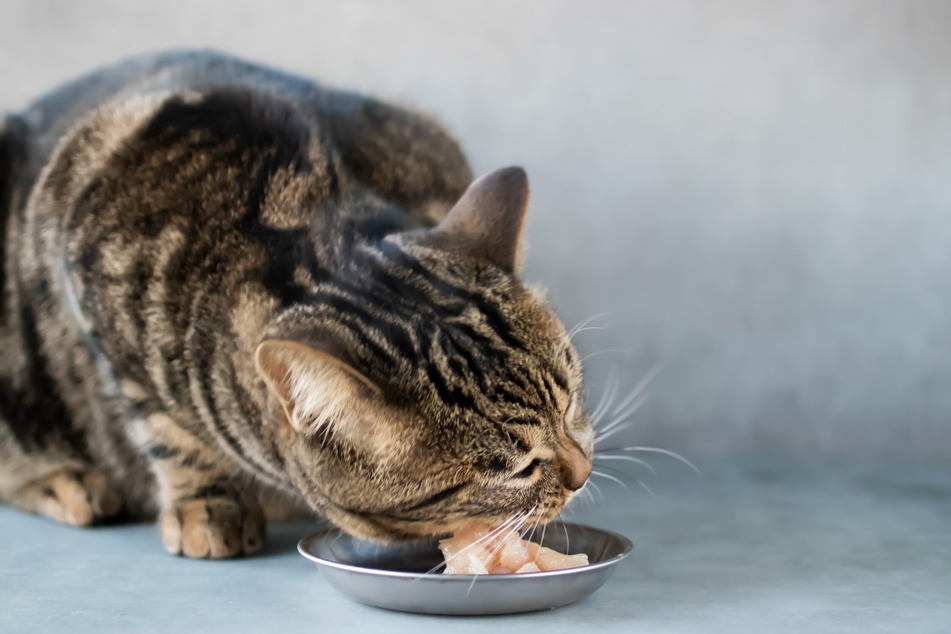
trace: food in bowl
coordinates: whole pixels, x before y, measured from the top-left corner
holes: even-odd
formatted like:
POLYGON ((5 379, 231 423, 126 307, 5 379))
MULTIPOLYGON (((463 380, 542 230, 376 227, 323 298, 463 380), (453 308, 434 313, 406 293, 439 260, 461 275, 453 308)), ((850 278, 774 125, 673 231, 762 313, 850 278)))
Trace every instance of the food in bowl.
POLYGON ((480 527, 455 532, 453 537, 439 541, 439 547, 446 561, 445 574, 512 574, 565 569, 588 565, 588 557, 584 554, 566 555, 522 538, 516 531, 502 531, 480 527))

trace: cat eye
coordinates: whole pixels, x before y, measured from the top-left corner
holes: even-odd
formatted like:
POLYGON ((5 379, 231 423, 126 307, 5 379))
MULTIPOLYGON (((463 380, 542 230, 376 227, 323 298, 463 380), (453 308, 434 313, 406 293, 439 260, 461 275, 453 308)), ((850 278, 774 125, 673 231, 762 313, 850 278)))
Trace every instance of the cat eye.
POLYGON ((530 478, 535 472, 538 469, 548 464, 548 461, 539 459, 533 459, 526 468, 513 475, 513 478, 520 479, 530 478))

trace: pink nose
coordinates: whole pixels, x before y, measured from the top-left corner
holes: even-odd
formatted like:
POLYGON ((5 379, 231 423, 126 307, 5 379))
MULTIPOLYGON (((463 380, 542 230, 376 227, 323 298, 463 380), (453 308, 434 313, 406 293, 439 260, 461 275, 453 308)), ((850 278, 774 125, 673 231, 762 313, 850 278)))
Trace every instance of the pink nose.
POLYGON ((581 488, 587 480, 591 471, 591 464, 584 454, 580 447, 572 439, 567 439, 563 451, 559 454, 560 469, 560 473, 563 485, 571 491, 575 491, 581 488))

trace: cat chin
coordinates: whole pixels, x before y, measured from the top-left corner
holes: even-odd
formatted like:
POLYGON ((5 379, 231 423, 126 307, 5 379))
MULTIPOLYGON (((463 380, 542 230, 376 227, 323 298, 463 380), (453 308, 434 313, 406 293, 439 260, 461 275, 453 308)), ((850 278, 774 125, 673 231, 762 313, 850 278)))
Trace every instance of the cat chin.
MULTIPOLYGON (((356 513, 339 508, 332 512, 325 513, 326 517, 339 529, 357 538, 376 543, 388 543, 430 537, 444 537, 462 529, 470 530, 474 524, 482 524, 491 529, 504 524, 508 518, 489 519, 485 518, 462 518, 446 522, 407 520, 383 516, 356 513)), ((557 516, 557 511, 549 517, 541 517, 538 521, 539 525, 546 524, 557 516)), ((534 524, 534 517, 529 517, 525 524, 534 524)))
POLYGON ((389 526, 372 515, 354 512, 333 504, 320 504, 320 513, 338 529, 359 539, 384 544, 413 538, 415 535, 408 534, 389 526))
POLYGON ((339 529, 357 538, 376 543, 388 543, 416 539, 424 537, 446 535, 463 526, 465 522, 455 522, 448 525, 444 523, 412 521, 352 512, 342 509, 326 513, 326 517, 339 529))

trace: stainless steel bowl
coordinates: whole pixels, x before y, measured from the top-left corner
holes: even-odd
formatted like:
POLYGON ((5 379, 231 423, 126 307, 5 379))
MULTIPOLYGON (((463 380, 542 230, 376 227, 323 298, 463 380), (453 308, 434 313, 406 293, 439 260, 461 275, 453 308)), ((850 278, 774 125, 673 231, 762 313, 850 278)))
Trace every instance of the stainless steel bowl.
POLYGON ((590 565, 565 570, 507 575, 455 575, 427 573, 443 561, 434 539, 400 542, 385 546, 362 541, 336 530, 318 532, 301 540, 297 549, 303 556, 314 562, 336 589, 362 603, 382 608, 407 612, 444 615, 492 615, 534 611, 557 607, 580 601, 599 589, 609 578, 618 563, 632 552, 632 543, 624 537, 608 531, 576 524, 565 524, 565 528, 552 525, 545 533, 544 542, 536 535, 535 541, 563 553, 587 553, 590 565))

